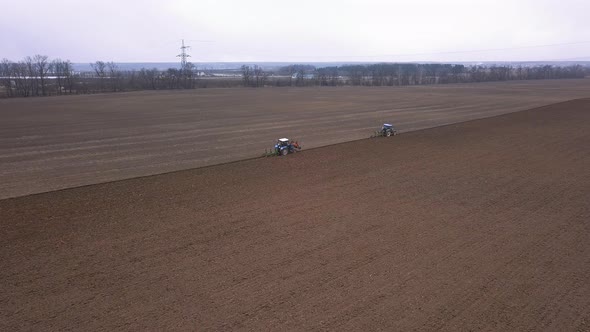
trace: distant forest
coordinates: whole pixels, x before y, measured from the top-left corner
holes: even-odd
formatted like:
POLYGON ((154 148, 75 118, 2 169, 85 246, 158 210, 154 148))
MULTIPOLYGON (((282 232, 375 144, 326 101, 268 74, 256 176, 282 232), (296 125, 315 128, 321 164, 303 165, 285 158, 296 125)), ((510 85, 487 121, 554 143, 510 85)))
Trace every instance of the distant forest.
POLYGON ((68 60, 52 59, 42 55, 35 55, 16 62, 4 58, 0 63, 0 97, 22 97, 148 90, 190 89, 219 87, 318 86, 399 86, 522 80, 583 78, 590 75, 590 68, 579 65, 563 66, 550 65, 530 66, 493 65, 429 64, 399 63, 360 64, 323 67, 317 67, 310 65, 290 65, 271 70, 265 69, 256 65, 246 65, 234 70, 199 70, 194 64, 188 63, 182 68, 171 68, 164 70, 143 68, 139 70, 123 70, 114 62, 97 61, 91 64, 92 71, 75 71, 72 62, 68 60))

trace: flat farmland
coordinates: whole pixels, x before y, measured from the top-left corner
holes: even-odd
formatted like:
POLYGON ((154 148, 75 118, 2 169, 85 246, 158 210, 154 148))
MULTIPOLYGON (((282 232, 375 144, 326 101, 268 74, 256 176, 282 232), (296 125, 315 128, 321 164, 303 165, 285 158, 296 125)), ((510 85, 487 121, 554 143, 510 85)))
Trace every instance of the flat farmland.
POLYGON ((324 88, 206 89, 186 91, 165 91, 0 100, 0 198, 4 198, 216 164, 259 156, 279 137, 285 136, 300 140, 306 148, 366 138, 384 122, 393 122, 403 132, 517 111, 561 101, 590 96, 590 80, 548 80, 532 81, 409 87, 377 88, 350 87, 324 88))
POLYGON ((0 330, 137 330, 258 330, 517 331, 589 331, 590 323, 590 99, 582 99, 494 117, 411 132, 392 138, 367 139, 309 150, 282 158, 252 159, 239 162, 0 200, 1 227, 0 238, 0 330))

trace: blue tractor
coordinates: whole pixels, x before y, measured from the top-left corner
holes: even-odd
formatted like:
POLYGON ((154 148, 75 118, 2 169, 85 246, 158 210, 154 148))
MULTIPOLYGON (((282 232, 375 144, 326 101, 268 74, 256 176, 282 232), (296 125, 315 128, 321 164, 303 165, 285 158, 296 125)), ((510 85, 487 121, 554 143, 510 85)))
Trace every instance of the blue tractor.
POLYGON ((392 124, 385 123, 382 128, 381 131, 381 135, 387 137, 389 137, 397 134, 397 129, 396 131, 392 124))
POLYGON ((275 153, 280 156, 284 156, 290 153, 293 153, 297 151, 301 150, 301 148, 298 142, 291 141, 287 138, 280 138, 275 145, 275 153))

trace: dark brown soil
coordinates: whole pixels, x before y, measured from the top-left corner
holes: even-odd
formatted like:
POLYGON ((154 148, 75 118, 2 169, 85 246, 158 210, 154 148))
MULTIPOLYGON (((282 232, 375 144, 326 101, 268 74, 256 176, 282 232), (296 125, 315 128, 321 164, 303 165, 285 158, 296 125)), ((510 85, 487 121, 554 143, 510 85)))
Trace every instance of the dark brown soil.
POLYGON ((277 138, 285 136, 299 140, 308 148, 369 137, 384 122, 394 122, 401 131, 410 131, 517 111, 576 98, 590 97, 590 80, 519 81, 490 83, 410 87, 364 88, 360 87, 275 89, 201 89, 193 91, 166 91, 0 100, 0 199, 72 187, 191 168, 260 156, 277 138))
POLYGON ((0 330, 275 330, 497 330, 589 331, 590 325, 590 102, 588 98, 486 119, 407 133, 391 138, 369 139, 309 150, 285 157, 254 160, 89 186, 0 201, 1 230, 0 235, 0 330))

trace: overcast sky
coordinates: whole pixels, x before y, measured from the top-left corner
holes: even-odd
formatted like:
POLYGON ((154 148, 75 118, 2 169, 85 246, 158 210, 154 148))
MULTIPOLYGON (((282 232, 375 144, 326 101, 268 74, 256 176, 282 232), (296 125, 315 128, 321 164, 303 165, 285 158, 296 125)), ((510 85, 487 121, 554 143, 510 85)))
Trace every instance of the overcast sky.
POLYGON ((292 1, 270 0, 165 0, 108 0, 94 1, 72 0, 0 0, 0 58, 19 60, 28 55, 41 54, 78 62, 92 62, 98 60, 121 62, 175 62, 182 37, 191 47, 192 62, 251 61, 471 61, 570 60, 590 60, 590 0, 412 0, 402 1, 370 0, 302 0, 292 1))

